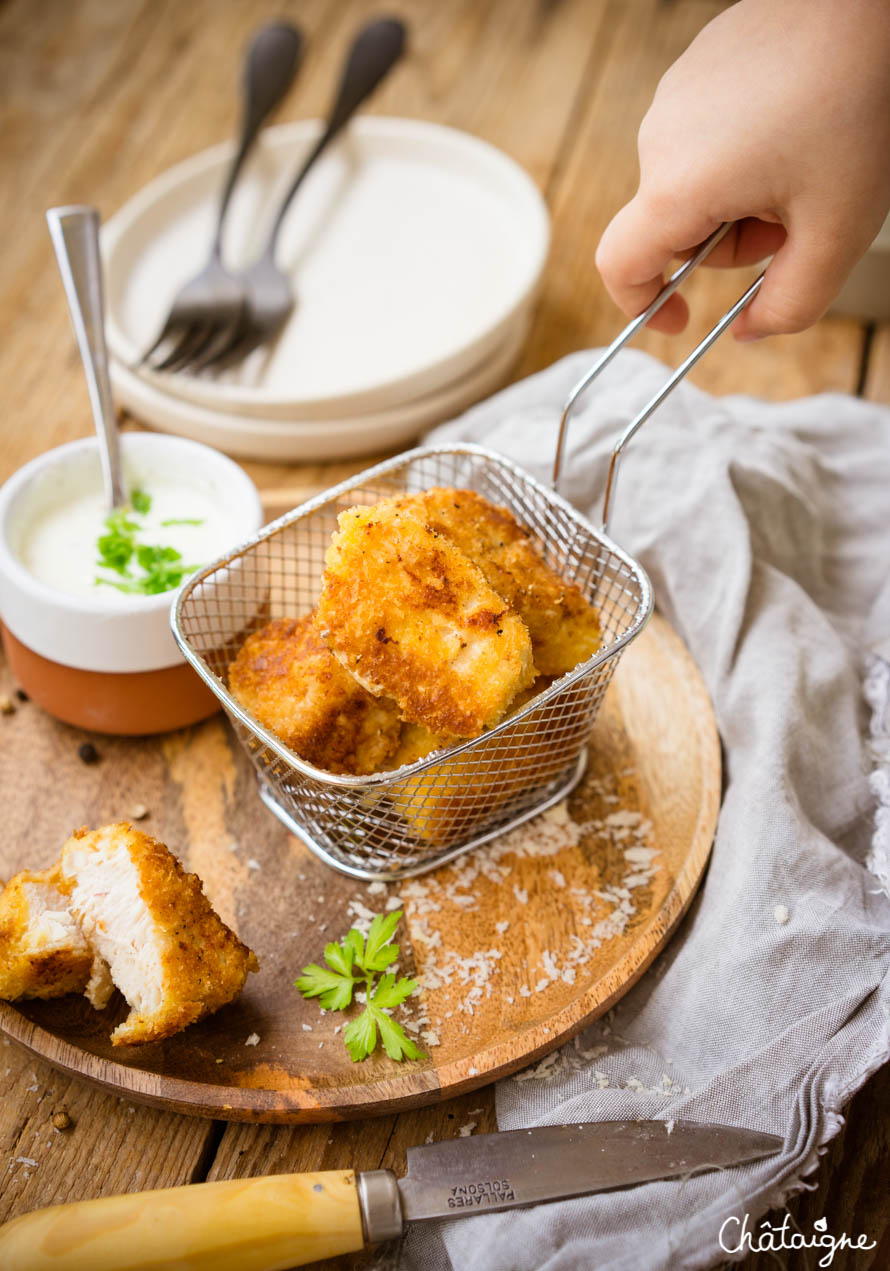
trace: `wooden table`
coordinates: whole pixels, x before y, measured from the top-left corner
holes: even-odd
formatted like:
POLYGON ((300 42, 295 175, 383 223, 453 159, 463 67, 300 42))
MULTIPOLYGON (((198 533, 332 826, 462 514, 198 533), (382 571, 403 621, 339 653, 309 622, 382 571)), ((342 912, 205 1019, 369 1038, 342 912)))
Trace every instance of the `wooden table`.
MULTIPOLYGON (((0 450, 0 478, 40 451, 91 431, 87 397, 41 212, 52 204, 93 201, 106 216, 168 165, 232 134, 240 53, 252 28, 271 13, 261 0, 40 0, 4 0, 0 5, 0 80, 6 87, 0 131, 4 251, 0 260, 0 378, 4 400, 0 450)), ((411 56, 374 100, 372 110, 434 120, 468 130, 501 147, 527 168, 545 194, 553 216, 554 244, 536 322, 514 377, 536 371, 573 350, 607 342, 622 322, 598 279, 593 253, 604 224, 636 187, 635 132, 660 75, 722 4, 706 0, 396 0, 390 7, 411 23, 411 56)), ((0 1220, 44 1204, 142 1188, 295 1169, 403 1167, 406 1146, 448 1134, 482 1104, 479 1129, 495 1129, 493 1092, 479 1092, 432 1109, 358 1123, 291 1128, 225 1124, 152 1111, 93 1090, 5 1043, 0 1052, 0 1142, 5 1158, 33 1157, 38 1167, 0 1170, 0 1220), (65 1106, 74 1124, 45 1152, 53 1111, 65 1106)), ((692 378, 714 393, 741 391, 779 400, 832 389, 890 402, 890 330, 829 317, 805 334, 738 349, 727 339, 698 367, 692 378)), ((867 1232, 879 1245, 872 1253, 835 1257, 835 1269, 890 1266, 890 1218, 886 1182, 890 1168, 890 1068, 876 1075, 850 1105, 846 1127, 833 1142, 818 1173, 818 1188, 789 1204, 803 1230, 824 1214, 830 1231, 867 1232)), ((286 116, 303 117, 324 112, 348 37, 379 6, 362 0, 282 0, 273 10, 298 20, 311 40, 286 116)), ((689 345, 741 290, 740 276, 699 271, 689 289, 694 317, 689 345)), ((257 485, 312 492, 365 465, 340 463, 312 468, 246 464, 257 485)), ((687 343, 648 333, 637 344, 675 365, 687 343)), ((766 1268, 766 1254, 743 1265, 766 1268)))

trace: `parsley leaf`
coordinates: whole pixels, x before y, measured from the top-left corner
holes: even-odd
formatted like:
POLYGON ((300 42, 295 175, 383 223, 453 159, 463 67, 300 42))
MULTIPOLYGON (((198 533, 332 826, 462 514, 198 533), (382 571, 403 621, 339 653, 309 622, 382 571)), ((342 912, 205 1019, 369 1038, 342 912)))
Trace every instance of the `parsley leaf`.
POLYGON ((345 942, 339 944, 331 942, 325 948, 324 957, 329 966, 342 975, 351 976, 354 956, 353 947, 345 942))
POLYGON ((185 525, 194 526, 199 526, 204 524, 204 518, 166 518, 159 523, 164 527, 185 525))
POLYGON ((296 985, 306 998, 318 997, 320 1005, 324 1010, 341 1010, 350 1005, 355 981, 349 976, 316 964, 310 964, 303 969, 303 975, 296 981, 296 985))
POLYGON ((144 492, 137 489, 132 492, 130 500, 131 505, 134 511, 144 516, 150 511, 152 504, 152 498, 144 492))
POLYGON ((377 1031, 374 1015, 367 1008, 362 1014, 348 1024, 344 1032, 344 1041, 353 1062, 360 1062, 373 1052, 376 1046, 377 1038, 377 1031))
POLYGON ((356 928, 351 928, 342 942, 344 947, 349 946, 352 951, 352 955, 353 959, 360 967, 363 966, 365 943, 363 936, 356 928))
POLYGON ((365 987, 366 1009, 349 1023, 344 1031, 344 1041, 353 1062, 361 1062, 377 1048, 378 1032, 387 1055, 395 1060, 424 1058, 424 1053, 407 1035, 402 1026, 387 1013, 402 1005, 417 989, 417 981, 406 977, 398 978, 386 969, 399 955, 399 947, 391 941, 403 912, 397 912, 373 918, 366 940, 356 928, 352 928, 341 941, 328 943, 324 950, 325 967, 313 963, 306 966, 295 984, 305 998, 317 997, 323 1010, 344 1010, 352 1004, 354 990, 359 986, 365 987))
POLYGON ((372 1006, 384 1008, 393 1008, 402 1004, 418 988, 415 980, 404 977, 396 982, 394 974, 388 974, 381 977, 371 999, 372 1006))
POLYGON ((389 914, 375 916, 369 930, 363 964, 366 970, 383 971, 398 955, 398 946, 389 944, 403 912, 399 910, 389 914))
POLYGON ((380 1035, 385 1051, 390 1058, 400 1062, 404 1058, 415 1060, 424 1057, 424 1052, 419 1049, 408 1037, 400 1024, 382 1011, 372 1006, 368 1009, 373 1015, 380 1030, 380 1035))

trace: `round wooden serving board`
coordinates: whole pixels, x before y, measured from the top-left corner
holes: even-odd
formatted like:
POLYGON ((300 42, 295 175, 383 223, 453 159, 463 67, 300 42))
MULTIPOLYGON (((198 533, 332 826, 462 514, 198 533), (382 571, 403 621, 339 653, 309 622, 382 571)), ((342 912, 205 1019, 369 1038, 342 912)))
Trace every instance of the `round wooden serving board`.
POLYGON ((139 1101, 183 1112, 235 1120, 293 1123, 364 1117, 431 1103, 491 1082, 550 1052, 612 1006, 654 961, 689 904, 706 866, 716 824, 721 786, 719 741, 710 702, 690 655, 658 615, 624 654, 592 734, 587 775, 564 806, 418 880, 369 886, 333 872, 308 853, 259 803, 251 770, 221 716, 193 729, 151 740, 94 738, 100 761, 86 766, 76 754, 86 735, 51 720, 30 702, 0 720, 4 750, 21 761, 5 765, 0 791, 7 821, 0 856, 2 874, 48 865, 73 827, 131 817, 147 808, 140 826, 167 843, 200 878, 219 912, 255 951, 262 965, 237 1002, 167 1042, 129 1049, 111 1047, 107 1036, 127 1010, 117 993, 106 1011, 96 1014, 81 997, 0 1006, 0 1028, 59 1068, 139 1101), (342 1042, 343 1014, 323 1014, 292 987, 296 976, 359 917, 394 904, 401 897, 401 971, 418 976, 425 987, 411 1002, 417 1035, 429 1058, 397 1065, 381 1053, 353 1065, 342 1042))

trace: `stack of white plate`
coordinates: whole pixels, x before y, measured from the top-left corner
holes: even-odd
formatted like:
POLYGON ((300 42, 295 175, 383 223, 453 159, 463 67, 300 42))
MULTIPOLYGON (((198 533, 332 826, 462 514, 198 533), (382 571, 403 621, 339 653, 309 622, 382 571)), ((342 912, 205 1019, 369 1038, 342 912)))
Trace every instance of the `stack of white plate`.
MULTIPOLYGON (((410 441, 424 428, 454 415, 504 383, 522 348, 548 248, 549 222, 545 204, 529 176, 502 152, 466 134, 420 121, 362 116, 314 168, 289 211, 278 244, 277 260, 292 278, 297 305, 277 341, 221 374, 159 374, 137 365, 143 352, 153 342, 179 286, 196 273, 207 257, 231 146, 215 147, 177 165, 137 194, 103 228, 112 383, 119 402, 142 422, 216 446, 239 458, 306 461, 377 452, 410 441)), ((240 180, 227 219, 223 258, 232 268, 244 267, 257 256, 282 196, 321 129, 316 120, 266 130, 240 180)))

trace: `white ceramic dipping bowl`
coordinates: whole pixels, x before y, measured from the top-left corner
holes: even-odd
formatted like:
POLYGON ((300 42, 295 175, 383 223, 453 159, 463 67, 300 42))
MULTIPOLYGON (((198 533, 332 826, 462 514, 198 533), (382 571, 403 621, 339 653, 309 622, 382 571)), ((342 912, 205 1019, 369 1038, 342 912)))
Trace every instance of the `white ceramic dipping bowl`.
MULTIPOLYGON (((59 446, 23 466, 0 489, 0 620, 3 643, 14 676, 30 697, 57 718, 81 727, 104 733, 142 735, 182 727, 214 714, 220 704, 184 660, 171 633, 169 615, 176 590, 153 595, 127 596, 112 588, 97 588, 95 595, 66 594, 37 579, 21 562, 24 538, 41 514, 75 494, 102 489, 98 444, 93 437, 59 446)), ((218 507, 226 527, 214 554, 218 555, 253 535, 262 525, 262 509, 255 486, 238 465, 214 449, 192 441, 165 435, 134 433, 120 437, 127 488, 147 488, 164 479, 189 485, 218 507)))

